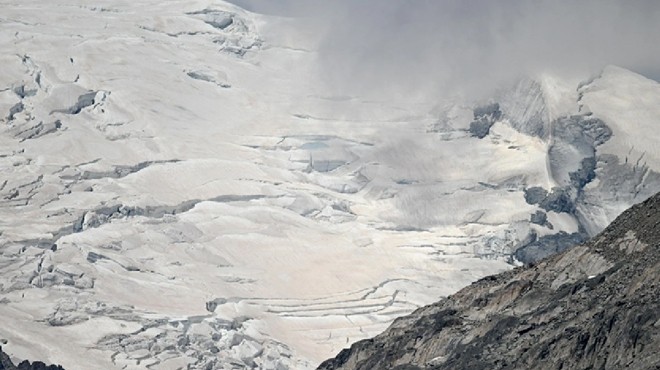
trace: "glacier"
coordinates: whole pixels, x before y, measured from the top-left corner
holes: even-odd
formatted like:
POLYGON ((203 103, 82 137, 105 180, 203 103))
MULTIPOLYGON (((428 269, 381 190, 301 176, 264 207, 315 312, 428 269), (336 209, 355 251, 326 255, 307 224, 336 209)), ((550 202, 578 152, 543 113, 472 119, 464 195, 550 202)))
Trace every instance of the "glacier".
POLYGON ((454 99, 375 100, 350 91, 339 93, 324 89, 313 38, 298 33, 292 18, 253 13, 224 1, 104 1, 94 6, 83 0, 37 2, 2 1, 0 45, 0 287, 3 350, 17 357, 62 364, 66 369, 308 369, 354 342, 382 332, 394 319, 452 293, 479 278, 559 251, 601 230, 626 208, 660 190, 660 152, 655 144, 659 141, 660 84, 625 69, 610 65, 594 78, 575 81, 544 74, 513 82, 484 103, 454 99))

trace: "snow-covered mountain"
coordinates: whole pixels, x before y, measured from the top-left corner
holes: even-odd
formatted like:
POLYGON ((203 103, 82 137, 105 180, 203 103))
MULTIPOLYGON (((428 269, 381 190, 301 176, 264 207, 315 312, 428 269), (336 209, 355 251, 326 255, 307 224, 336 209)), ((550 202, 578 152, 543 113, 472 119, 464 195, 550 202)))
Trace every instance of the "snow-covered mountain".
POLYGON ((657 350, 660 345, 660 292, 657 288, 660 239, 660 193, 625 211, 601 233, 588 242, 546 259, 534 265, 483 278, 453 295, 396 320, 386 331, 373 338, 356 343, 320 365, 318 369, 331 370, 409 369, 420 370, 525 369, 535 370, 600 368, 605 369, 652 369, 660 366, 660 357, 657 350))
POLYGON ((598 76, 581 82, 536 75, 505 88, 484 105, 465 101, 378 101, 350 92, 339 95, 324 89, 313 38, 298 32, 292 19, 251 13, 222 1, 106 1, 94 6, 83 0, 36 2, 2 1, 0 16, 0 127, 0 313, 5 319, 2 331, 3 349, 14 356, 61 364, 67 369, 220 369, 224 368, 309 369, 349 344, 382 331, 395 318, 449 294, 483 276, 509 269, 517 261, 532 261, 594 234, 629 206, 660 190, 660 155, 654 144, 659 140, 660 84, 623 69, 609 66, 598 76))

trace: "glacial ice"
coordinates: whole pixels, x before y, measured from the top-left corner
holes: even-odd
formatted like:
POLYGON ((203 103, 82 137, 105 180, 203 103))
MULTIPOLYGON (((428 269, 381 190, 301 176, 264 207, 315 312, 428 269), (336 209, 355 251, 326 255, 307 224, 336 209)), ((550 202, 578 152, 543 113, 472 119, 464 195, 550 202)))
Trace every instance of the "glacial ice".
POLYGON ((348 91, 341 95, 322 90, 321 77, 313 74, 316 56, 309 43, 275 17, 251 13, 221 1, 109 1, 102 7, 91 7, 83 0, 6 4, 0 22, 0 64, 0 284, 0 314, 4 316, 3 349, 16 356, 62 364, 65 368, 114 369, 236 368, 242 366, 281 370, 310 368, 352 342, 377 334, 396 318, 452 292, 481 277, 513 267, 516 249, 534 258, 565 247, 567 241, 595 233, 627 207, 660 189, 660 157, 657 153, 660 88, 657 83, 617 67, 608 67, 601 76, 583 85, 543 76, 528 79, 494 97, 493 104, 474 105, 470 102, 406 102, 370 100, 348 91))

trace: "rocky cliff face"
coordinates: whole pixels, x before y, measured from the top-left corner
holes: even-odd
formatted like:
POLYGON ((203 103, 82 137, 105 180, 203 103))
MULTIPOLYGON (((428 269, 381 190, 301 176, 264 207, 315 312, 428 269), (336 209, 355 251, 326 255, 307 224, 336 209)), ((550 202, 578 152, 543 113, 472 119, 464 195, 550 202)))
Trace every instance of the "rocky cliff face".
POLYGON ((25 360, 19 363, 18 366, 15 366, 7 354, 0 348, 0 370, 64 370, 61 366, 55 365, 47 365, 42 362, 38 361, 31 363, 29 361, 25 360))
POLYGON ((533 265, 482 279, 446 299, 419 309, 409 316, 396 320, 388 330, 373 339, 361 341, 344 350, 335 358, 324 362, 318 369, 406 369, 410 370, 435 369, 660 369, 660 214, 660 193, 626 211, 604 231, 587 243, 573 248, 533 265))

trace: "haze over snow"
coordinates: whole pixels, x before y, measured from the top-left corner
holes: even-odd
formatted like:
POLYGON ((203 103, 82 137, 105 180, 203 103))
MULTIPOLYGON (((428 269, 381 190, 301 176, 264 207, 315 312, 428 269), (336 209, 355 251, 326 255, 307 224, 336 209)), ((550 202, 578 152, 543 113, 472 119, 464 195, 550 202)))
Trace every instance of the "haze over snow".
POLYGON ((621 2, 540 2, 538 8, 506 2, 442 2, 306 2, 138 1, 107 0, 92 5, 82 0, 18 2, 2 0, 0 8, 0 127, 0 315, 5 316, 3 349, 16 357, 59 363, 68 369, 311 368, 349 344, 384 330, 395 318, 449 294, 479 278, 552 253, 597 232, 623 210, 660 189, 658 137, 660 86, 630 69, 650 75, 657 73, 657 5, 641 1, 627 7, 621 2))

